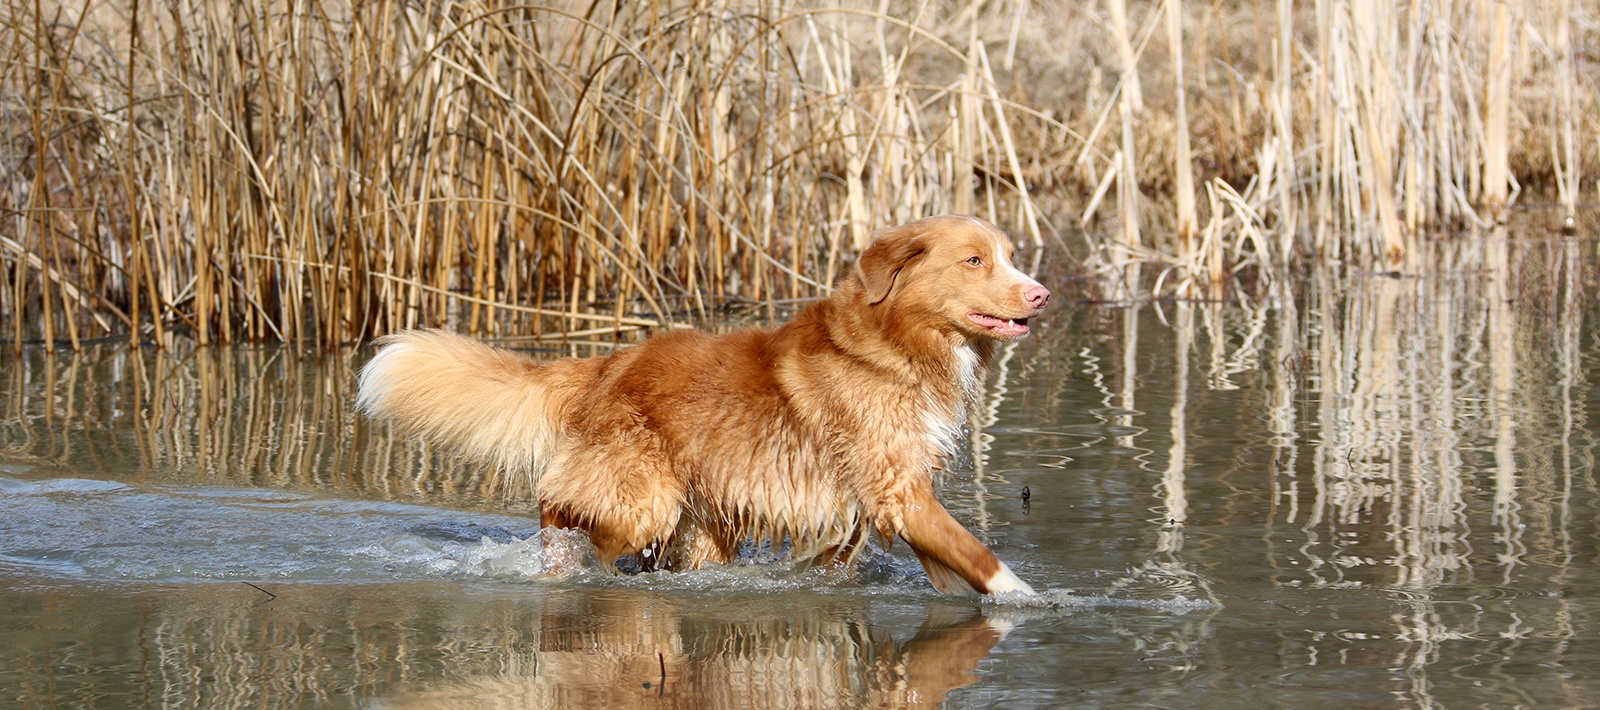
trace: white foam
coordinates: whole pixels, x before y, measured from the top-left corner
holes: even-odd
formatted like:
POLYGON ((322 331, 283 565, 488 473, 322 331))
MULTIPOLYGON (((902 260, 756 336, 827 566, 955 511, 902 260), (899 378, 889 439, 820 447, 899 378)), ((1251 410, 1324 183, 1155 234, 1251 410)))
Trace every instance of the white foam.
POLYGON ((575 530, 542 529, 532 536, 501 542, 485 537, 454 565, 454 572, 465 575, 501 579, 537 579, 595 568, 594 549, 586 535, 575 530))

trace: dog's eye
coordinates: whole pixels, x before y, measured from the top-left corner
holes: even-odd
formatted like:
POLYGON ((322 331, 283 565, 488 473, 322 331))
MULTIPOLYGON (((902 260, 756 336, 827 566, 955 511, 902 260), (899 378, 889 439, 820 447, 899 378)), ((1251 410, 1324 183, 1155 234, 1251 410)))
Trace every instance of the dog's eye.
POLYGON ((975 255, 964 261, 967 265, 976 267, 983 265, 983 259, 979 256, 975 255))

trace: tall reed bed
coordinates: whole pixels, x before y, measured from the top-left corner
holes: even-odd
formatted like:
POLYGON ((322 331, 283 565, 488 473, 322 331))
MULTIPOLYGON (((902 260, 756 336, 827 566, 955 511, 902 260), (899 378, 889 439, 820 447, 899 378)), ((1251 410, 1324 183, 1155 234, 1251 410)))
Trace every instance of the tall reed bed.
POLYGON ((878 225, 951 209, 978 212, 1038 235, 1026 193, 985 169, 993 157, 1020 155, 1007 132, 1008 113, 981 41, 953 43, 928 29, 935 21, 901 21, 884 12, 711 2, 514 5, 450 0, 407 2, 124 0, 62 4, 14 0, 4 8, 6 135, 5 295, 0 298, 13 344, 35 336, 49 343, 131 332, 163 344, 178 330, 204 343, 267 339, 332 346, 409 325, 447 325, 479 333, 608 330, 647 327, 706 314, 727 300, 780 301, 813 297, 825 290, 878 225))
MULTIPOLYGON (((1093 73, 1080 113, 1062 118, 1069 126, 1093 126, 1066 165, 1100 181, 1097 197, 1133 169, 1138 191, 1118 187, 1116 210, 1144 215, 1146 239, 1104 239, 1107 269, 1129 261, 1160 262, 1168 279, 1153 286, 1161 294, 1195 294, 1194 286, 1226 282, 1228 273, 1245 267, 1268 275, 1311 260, 1344 263, 1363 269, 1418 271, 1419 237, 1504 221, 1516 201, 1559 202, 1568 229, 1575 229, 1585 184, 1593 190, 1600 157, 1600 114, 1596 90, 1600 67, 1591 53, 1600 16, 1565 0, 1510 0, 1492 3, 1343 0, 1241 4, 1166 0, 1123 11, 1121 0, 1107 0, 1106 74, 1093 73), (1137 140, 1106 136, 1118 125, 1137 140), (1121 70, 1132 54, 1134 69, 1121 70)), ((1093 230, 1099 204, 1091 201, 1080 222, 1093 230)))
POLYGON ((1187 1, 774 3, 723 0, 507 5, 479 0, 169 0, 3 0, 0 26, 0 312, 11 348, 39 338, 49 347, 114 336, 167 345, 179 333, 205 343, 271 339, 329 348, 409 325, 442 325, 485 335, 611 333, 705 318, 729 303, 781 304, 824 294, 877 227, 941 211, 982 213, 1032 245, 1081 224, 1089 246, 1075 257, 1125 286, 1114 297, 1201 293, 1243 267, 1270 274, 1309 259, 1404 269, 1422 231, 1501 218, 1523 185, 1547 185, 1574 215, 1598 162, 1594 8, 1559 0, 1379 4, 1373 0, 1257 3, 1187 1))

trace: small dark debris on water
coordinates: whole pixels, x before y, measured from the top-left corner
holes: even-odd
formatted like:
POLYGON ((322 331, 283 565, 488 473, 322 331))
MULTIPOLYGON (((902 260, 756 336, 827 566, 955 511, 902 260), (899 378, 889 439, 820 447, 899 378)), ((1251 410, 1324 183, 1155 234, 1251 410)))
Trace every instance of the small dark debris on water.
POLYGON ((1031 513, 1031 492, 1029 487, 1025 485, 1022 490, 1021 495, 1022 506, 1024 514, 1027 515, 1031 513))
POLYGON ((251 582, 245 581, 243 583, 265 594, 269 597, 268 601, 276 600, 277 595, 251 582))
MULTIPOLYGON (((657 683, 654 686, 658 691, 658 697, 664 697, 666 681, 666 673, 664 657, 664 653, 658 651, 658 659, 660 670, 660 676, 657 683)), ((644 689, 650 689, 653 684, 649 680, 641 684, 644 689)))

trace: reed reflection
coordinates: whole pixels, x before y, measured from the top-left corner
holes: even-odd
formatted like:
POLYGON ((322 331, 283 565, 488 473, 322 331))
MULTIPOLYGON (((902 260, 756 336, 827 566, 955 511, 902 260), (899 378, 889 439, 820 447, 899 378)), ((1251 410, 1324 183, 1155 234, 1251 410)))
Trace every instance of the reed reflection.
MULTIPOLYGON (((1385 628, 1334 626, 1326 638, 1284 641, 1283 655, 1321 666, 1345 657, 1351 638, 1394 638, 1397 663, 1406 670, 1408 695, 1421 706, 1435 705, 1433 674, 1462 640, 1499 638, 1516 647, 1546 639, 1574 639, 1585 613, 1561 591, 1592 577, 1580 560, 1593 552, 1592 526, 1575 520, 1574 491, 1596 492, 1594 441, 1586 415, 1594 394, 1587 375, 1597 359, 1586 287, 1596 281, 1591 242, 1518 240, 1499 227, 1472 249, 1436 241, 1423 262, 1438 266, 1421 276, 1314 271, 1302 296, 1226 310, 1176 303, 1168 320, 1175 354, 1166 465, 1148 468, 1160 476, 1149 505, 1189 524, 1155 534, 1153 552, 1198 566, 1237 555, 1236 545, 1182 548, 1183 528, 1208 525, 1189 510, 1191 501, 1223 500, 1225 511, 1265 522, 1265 561, 1279 590, 1368 590, 1398 603, 1385 628), (1191 472, 1187 461, 1220 431, 1196 422, 1186 381, 1191 357, 1203 365, 1207 397, 1242 388, 1229 402, 1239 415, 1228 441, 1264 441, 1264 456, 1245 445, 1226 471, 1191 472), (1267 507, 1255 506, 1248 484, 1260 478, 1269 496, 1267 507), (1473 600, 1526 598, 1516 607, 1473 600)), ((1139 341, 1127 336, 1119 343, 1125 363, 1139 360, 1124 350, 1139 341)), ((1211 529, 1223 534, 1238 524, 1213 519, 1211 529)), ((1157 426, 1150 425, 1142 446, 1152 447, 1157 426)))
POLYGON ((953 690, 979 682, 978 667, 1010 627, 988 619, 975 607, 869 605, 867 598, 785 598, 783 593, 716 599, 675 597, 647 590, 529 588, 514 595, 462 594, 441 584, 268 586, 279 596, 271 599, 244 585, 218 585, 145 591, 114 599, 92 594, 0 591, 8 609, 39 621, 23 627, 0 627, 0 679, 22 706, 49 706, 51 698, 100 698, 114 706, 140 697, 151 707, 255 708, 292 705, 445 708, 631 707, 648 701, 652 706, 705 708, 782 707, 833 708, 934 707, 953 690))
MULTIPOLYGON (((454 456, 373 428, 353 412, 354 376, 363 355, 353 351, 310 361, 285 348, 204 347, 182 342, 171 351, 129 350, 119 344, 95 345, 73 353, 29 352, 0 366, 10 396, 0 401, 5 420, 0 425, 0 455, 12 463, 80 475, 112 475, 124 481, 161 481, 324 490, 383 499, 422 499, 459 505, 519 509, 528 506, 521 493, 527 482, 496 475, 484 467, 461 464, 454 456)), ((590 354, 611 349, 609 345, 570 345, 559 354, 590 354)))
MULTIPOLYGON (((1579 293, 1585 259, 1573 247, 1536 245, 1513 248, 1502 229, 1489 236, 1485 253, 1440 251, 1441 275, 1425 278, 1364 277, 1343 285, 1322 274, 1315 282, 1315 308, 1305 316, 1305 353, 1313 358, 1305 380, 1280 374, 1263 383, 1270 401, 1313 401, 1311 491, 1298 491, 1295 465, 1279 469, 1274 484, 1281 490, 1297 490, 1282 521, 1299 525, 1307 536, 1305 584, 1336 585, 1351 582, 1419 589, 1477 580, 1509 585, 1532 556, 1549 557, 1529 546, 1529 537, 1566 538, 1560 491, 1572 489, 1572 421, 1583 416, 1584 368, 1566 365, 1594 359, 1579 344, 1583 315, 1579 293), (1507 266, 1536 259, 1550 260, 1551 272, 1507 266), (1555 314, 1547 315, 1539 300, 1556 291, 1555 314), (1350 574, 1376 566, 1391 570, 1389 575, 1350 574)), ((1301 444, 1280 439, 1275 460, 1296 460, 1301 444)))
POLYGON ((1186 454, 1187 435, 1186 431, 1189 382, 1189 352, 1192 345, 1194 322, 1194 305, 1180 302, 1176 308, 1174 323, 1174 361, 1177 365, 1172 386, 1174 393, 1170 418, 1171 424, 1167 466, 1163 472, 1161 483, 1162 508, 1166 515, 1166 524, 1161 530, 1156 549, 1159 554, 1170 557, 1182 551, 1183 535, 1182 527, 1187 519, 1186 454))
MULTIPOLYGON (((1103 433, 1062 456, 1064 471, 1091 464, 1080 491, 1129 477, 1143 487, 1151 528, 1138 538, 1151 559, 1206 572, 1258 558, 1276 593, 1243 597, 1293 605, 1345 590, 1395 601, 1400 609, 1379 626, 1322 628, 1312 642, 1284 639, 1282 655, 1316 665, 1347 657, 1350 638, 1393 638, 1401 642, 1389 650, 1408 671, 1408 692, 1422 706, 1433 704, 1430 675, 1462 639, 1572 639, 1583 627, 1584 608, 1567 600, 1567 590, 1594 581, 1595 531, 1581 510, 1594 502, 1596 438, 1586 416, 1596 397, 1589 376, 1600 358, 1592 319, 1597 266, 1594 240, 1549 238, 1528 220, 1518 232, 1502 227, 1424 242, 1408 274, 1321 267, 1226 305, 1198 302, 1156 303, 1153 316, 1136 305, 1100 310, 1101 329, 1067 345, 1079 353, 1071 366, 1102 408, 1091 416, 1113 426, 1063 427, 1059 422, 1082 416, 1071 404, 1052 405, 1053 421, 1038 419, 1041 431, 1103 433), (1516 607, 1472 601, 1481 598, 1524 598, 1516 607)), ((1116 300, 1118 283, 1107 280, 1091 300, 1116 300)))

